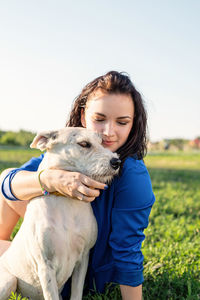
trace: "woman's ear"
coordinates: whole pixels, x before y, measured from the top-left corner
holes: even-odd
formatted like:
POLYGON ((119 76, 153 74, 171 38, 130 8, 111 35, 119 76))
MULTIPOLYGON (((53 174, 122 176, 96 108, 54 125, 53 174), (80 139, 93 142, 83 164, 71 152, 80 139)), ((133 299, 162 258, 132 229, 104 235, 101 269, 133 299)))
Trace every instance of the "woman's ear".
POLYGON ((81 123, 84 128, 86 128, 85 114, 85 112, 84 108, 81 108, 81 123))

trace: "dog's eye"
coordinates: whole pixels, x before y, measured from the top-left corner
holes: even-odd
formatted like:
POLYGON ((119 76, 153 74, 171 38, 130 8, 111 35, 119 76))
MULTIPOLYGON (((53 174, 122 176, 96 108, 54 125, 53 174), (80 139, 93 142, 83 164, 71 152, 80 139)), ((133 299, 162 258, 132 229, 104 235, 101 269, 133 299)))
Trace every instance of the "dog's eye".
POLYGON ((90 143, 86 141, 83 141, 78 143, 81 147, 86 148, 90 148, 91 146, 91 144, 90 143))

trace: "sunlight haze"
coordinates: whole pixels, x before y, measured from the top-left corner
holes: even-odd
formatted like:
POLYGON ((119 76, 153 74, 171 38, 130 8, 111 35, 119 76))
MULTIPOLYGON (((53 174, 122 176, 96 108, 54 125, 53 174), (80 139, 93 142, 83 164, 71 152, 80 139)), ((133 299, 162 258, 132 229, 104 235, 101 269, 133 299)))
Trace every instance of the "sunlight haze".
POLYGON ((78 95, 85 84, 110 70, 124 71, 128 73, 136 87, 143 95, 148 113, 150 139, 154 141, 166 138, 185 138, 192 139, 200 135, 200 93, 199 89, 200 67, 200 36, 199 32, 200 24, 200 0, 171 0, 167 1, 151 0, 137 1, 133 0, 123 1, 89 1, 30 1, 21 0, 17 1, 0 1, 0 95, 1 107, 0 130, 11 130, 15 131, 22 129, 34 131, 40 131, 60 128, 64 126, 70 110, 73 99, 78 95))

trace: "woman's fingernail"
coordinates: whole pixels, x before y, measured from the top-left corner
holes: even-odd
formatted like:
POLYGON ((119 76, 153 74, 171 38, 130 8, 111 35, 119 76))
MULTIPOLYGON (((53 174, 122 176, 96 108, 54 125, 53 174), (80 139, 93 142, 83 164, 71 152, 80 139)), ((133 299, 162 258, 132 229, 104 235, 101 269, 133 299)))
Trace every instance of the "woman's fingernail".
POLYGON ((107 184, 105 187, 104 185, 104 190, 107 190, 108 188, 107 184))

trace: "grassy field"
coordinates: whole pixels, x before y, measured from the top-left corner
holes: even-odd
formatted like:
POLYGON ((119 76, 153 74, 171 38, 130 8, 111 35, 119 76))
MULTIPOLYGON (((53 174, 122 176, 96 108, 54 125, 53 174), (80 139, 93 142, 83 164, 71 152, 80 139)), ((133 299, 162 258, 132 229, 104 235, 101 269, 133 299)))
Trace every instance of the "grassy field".
POLYGON ((153 187, 156 197, 156 202, 151 215, 149 227, 146 231, 146 239, 143 246, 143 251, 145 259, 145 273, 144 296, 144 300, 151 299, 200 299, 200 154, 188 154, 180 153, 178 154, 165 154, 149 155, 145 160, 149 170, 152 180, 153 187))
MULTIPOLYGON (((145 232, 146 238, 143 244, 144 264, 144 269, 145 281, 143 285, 143 296, 144 300, 193 300, 200 299, 200 154, 196 153, 187 154, 181 153, 175 154, 171 153, 149 154, 145 160, 149 170, 152 180, 153 189, 156 196, 156 202, 153 208, 148 229, 145 232)), ((0 151, 0 170, 9 167, 18 166, 32 156, 40 153, 34 150, 2 148, 0 151)), ((119 289, 117 286, 114 290, 108 291, 103 295, 86 296, 84 299, 91 299, 95 300, 120 299, 119 289)))

